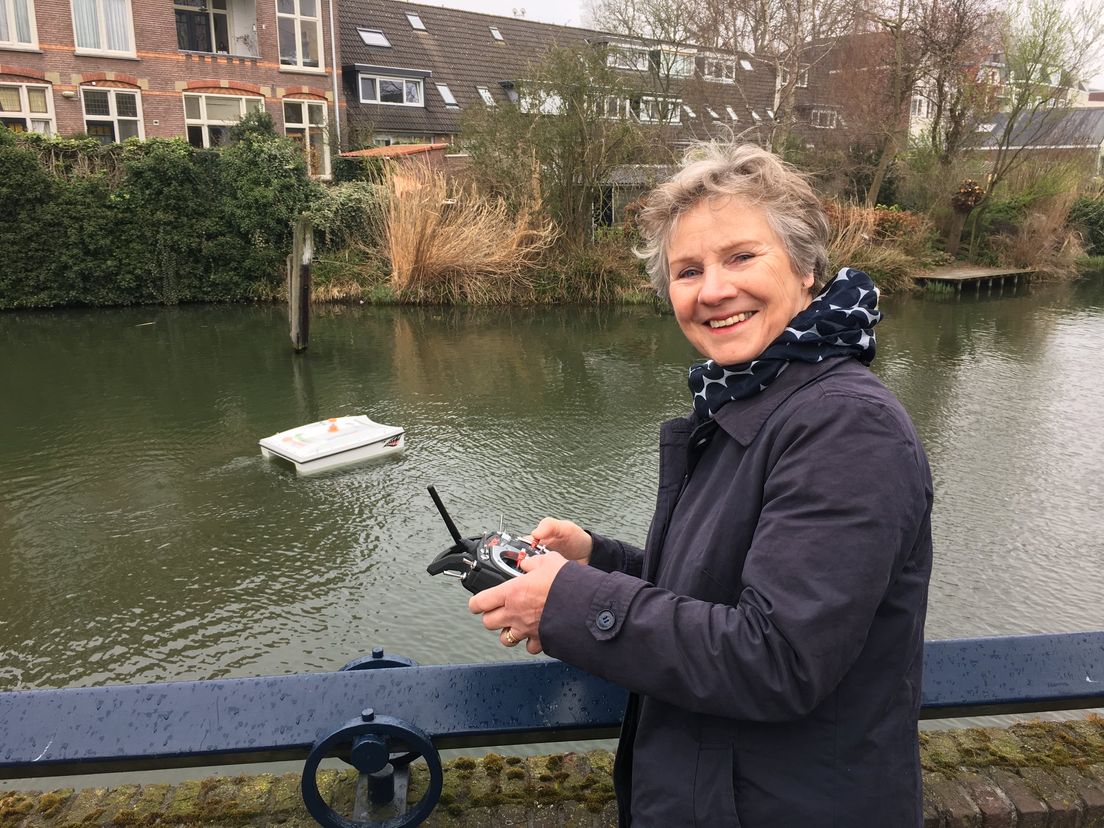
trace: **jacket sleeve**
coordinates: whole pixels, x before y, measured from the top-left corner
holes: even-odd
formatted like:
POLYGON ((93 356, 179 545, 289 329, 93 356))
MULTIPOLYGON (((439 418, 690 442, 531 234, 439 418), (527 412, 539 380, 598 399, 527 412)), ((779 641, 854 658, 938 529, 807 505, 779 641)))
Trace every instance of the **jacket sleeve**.
POLYGON ((590 566, 605 572, 621 572, 639 577, 643 568, 643 550, 621 541, 609 538, 588 530, 592 538, 593 544, 590 560, 590 566))
POLYGON ((693 711, 760 721, 792 720, 807 714, 832 692, 859 654, 886 590, 904 564, 929 513, 931 490, 926 462, 910 427, 876 401, 854 396, 826 394, 792 413, 778 434, 763 491, 762 509, 742 573, 743 588, 735 606, 697 600, 656 587, 630 575, 584 567, 563 567, 553 583, 539 627, 546 653, 633 690, 693 711))

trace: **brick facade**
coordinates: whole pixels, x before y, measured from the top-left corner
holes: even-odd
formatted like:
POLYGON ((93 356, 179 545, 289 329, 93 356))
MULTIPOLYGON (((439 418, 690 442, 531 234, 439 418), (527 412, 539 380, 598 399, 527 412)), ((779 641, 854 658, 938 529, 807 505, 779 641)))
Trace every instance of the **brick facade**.
POLYGON ((339 112, 340 100, 335 108, 329 8, 328 0, 315 0, 323 24, 319 52, 323 69, 281 66, 279 55, 276 0, 230 0, 235 28, 230 34, 230 55, 180 49, 173 0, 131 0, 133 56, 83 55, 76 45, 72 0, 32 0, 38 42, 30 45, 0 43, 0 84, 48 84, 55 133, 65 136, 86 131, 81 88, 113 88, 139 91, 143 137, 186 136, 183 91, 260 97, 281 132, 284 128, 283 98, 325 102, 327 120, 332 122, 339 112))

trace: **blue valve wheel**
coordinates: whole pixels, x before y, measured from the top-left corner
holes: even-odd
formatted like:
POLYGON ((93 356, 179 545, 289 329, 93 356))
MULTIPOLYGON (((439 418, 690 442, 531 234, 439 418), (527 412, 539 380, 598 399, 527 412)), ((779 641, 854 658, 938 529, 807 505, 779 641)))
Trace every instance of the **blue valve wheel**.
POLYGON ((302 775, 301 790, 304 803, 311 816, 324 828, 413 828, 426 820, 439 800, 443 786, 443 772, 439 754, 428 735, 413 725, 395 718, 378 715, 365 722, 362 718, 348 721, 335 732, 315 743, 306 760, 302 775), (334 748, 344 744, 353 746, 366 737, 367 744, 380 739, 382 750, 360 750, 359 772, 366 773, 381 770, 389 761, 389 746, 392 742, 400 743, 409 750, 397 764, 406 764, 419 755, 424 758, 429 769, 429 787, 416 805, 405 813, 382 822, 356 821, 338 814, 329 807, 319 792, 316 775, 321 760, 334 753, 334 748))

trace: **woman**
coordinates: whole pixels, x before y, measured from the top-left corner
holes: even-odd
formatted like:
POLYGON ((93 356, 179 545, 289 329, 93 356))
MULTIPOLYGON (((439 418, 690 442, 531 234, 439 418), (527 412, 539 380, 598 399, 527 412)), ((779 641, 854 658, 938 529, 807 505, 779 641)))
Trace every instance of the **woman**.
POLYGON ((825 286, 828 224, 810 185, 776 157, 756 147, 710 145, 692 150, 679 173, 652 192, 640 217, 648 266, 657 289, 669 296, 678 325, 707 362, 690 369, 694 413, 661 426, 658 502, 644 551, 548 517, 532 533, 554 553, 525 560, 526 575, 472 597, 470 606, 508 647, 519 642, 620 684, 631 690, 614 771, 622 824, 637 828, 691 825, 754 828, 916 828, 922 821, 917 731, 926 596, 931 562, 931 481, 925 454, 904 408, 866 367, 874 355, 877 291, 864 273, 844 268, 825 286))

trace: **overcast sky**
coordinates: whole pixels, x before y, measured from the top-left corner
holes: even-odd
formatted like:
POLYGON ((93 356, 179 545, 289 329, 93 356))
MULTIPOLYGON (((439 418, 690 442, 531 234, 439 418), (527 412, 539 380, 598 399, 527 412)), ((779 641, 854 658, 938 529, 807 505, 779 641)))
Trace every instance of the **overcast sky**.
POLYGON ((524 17, 528 19, 565 25, 582 26, 584 17, 583 6, 584 0, 447 0, 443 2, 427 2, 427 0, 414 0, 427 5, 433 5, 510 17, 524 10, 524 17))

